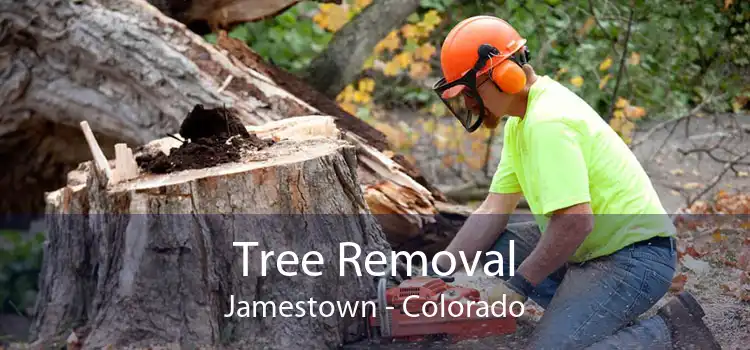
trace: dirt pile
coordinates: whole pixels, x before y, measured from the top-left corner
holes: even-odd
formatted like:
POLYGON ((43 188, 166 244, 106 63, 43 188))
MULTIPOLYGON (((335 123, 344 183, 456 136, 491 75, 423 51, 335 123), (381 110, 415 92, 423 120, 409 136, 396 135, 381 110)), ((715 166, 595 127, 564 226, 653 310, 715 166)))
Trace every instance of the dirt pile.
POLYGON ((260 139, 254 134, 248 133, 243 124, 231 109, 224 108, 206 109, 199 103, 188 115, 183 122, 179 130, 180 135, 186 140, 180 147, 170 149, 169 157, 163 153, 142 155, 136 158, 138 165, 147 172, 162 174, 191 169, 197 169, 210 167, 225 163, 237 161, 241 159, 243 152, 250 152, 264 149, 274 144, 273 139, 260 139))

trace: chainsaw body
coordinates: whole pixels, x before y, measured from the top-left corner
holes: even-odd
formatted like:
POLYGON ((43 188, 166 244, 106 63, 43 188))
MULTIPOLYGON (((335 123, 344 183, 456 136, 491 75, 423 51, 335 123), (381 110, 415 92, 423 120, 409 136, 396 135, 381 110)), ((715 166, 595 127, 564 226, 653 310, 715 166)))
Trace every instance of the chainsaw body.
POLYGON ((368 318, 371 337, 390 338, 411 341, 416 341, 435 336, 445 336, 454 342, 467 339, 506 334, 516 332, 516 319, 508 312, 496 309, 492 312, 489 305, 481 301, 479 290, 450 285, 440 278, 428 277, 416 277, 406 280, 397 287, 386 289, 386 279, 381 279, 378 286, 377 315, 368 318))

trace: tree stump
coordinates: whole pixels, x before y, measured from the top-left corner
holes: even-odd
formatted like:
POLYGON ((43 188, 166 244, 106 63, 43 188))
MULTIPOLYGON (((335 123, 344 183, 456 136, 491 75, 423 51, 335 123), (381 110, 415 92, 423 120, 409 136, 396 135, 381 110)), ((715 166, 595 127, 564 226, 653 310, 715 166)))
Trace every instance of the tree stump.
MULTIPOLYGON (((264 349, 337 348, 362 331, 362 309, 353 315, 341 315, 337 303, 369 301, 375 293, 373 277, 364 270, 365 255, 374 250, 390 255, 390 248, 379 225, 370 214, 357 180, 355 148, 347 142, 321 134, 337 133, 331 118, 289 118, 265 134, 277 140, 269 147, 243 153, 239 160, 208 167, 158 174, 140 172, 136 178, 116 183, 108 182, 90 161, 69 174, 67 186, 47 195, 48 232, 32 337, 42 343, 69 335, 73 328, 84 349, 175 344, 183 347, 210 346, 218 348, 264 349), (362 248, 359 256, 360 276, 351 263, 346 265, 342 277, 339 258, 356 256, 355 248, 340 249, 341 242, 351 242, 362 248), (277 269, 277 262, 294 260, 282 252, 294 252, 300 265, 288 263, 280 268, 298 275, 286 276, 277 269), (248 248, 246 272, 243 247, 233 246, 233 242, 257 242, 257 246, 248 248), (240 314, 240 301, 249 302, 250 316, 240 314), (264 276, 262 252, 271 252, 264 276), (311 262, 306 272, 301 264, 304 259, 311 262), (252 315, 254 302, 271 302, 255 306, 256 315, 252 315), (323 304, 324 300, 334 303, 334 310, 323 304), (291 303, 289 309, 281 310, 285 302, 291 303), (319 257, 309 255, 319 251, 319 257)), ((167 138, 150 142, 139 154, 147 154, 181 145, 178 140, 167 138)))

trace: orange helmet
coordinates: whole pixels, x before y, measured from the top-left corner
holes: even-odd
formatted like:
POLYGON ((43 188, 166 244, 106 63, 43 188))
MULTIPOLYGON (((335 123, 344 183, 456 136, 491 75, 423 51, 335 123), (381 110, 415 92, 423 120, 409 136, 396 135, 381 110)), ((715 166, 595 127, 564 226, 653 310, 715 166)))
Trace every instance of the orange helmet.
POLYGON ((528 51, 525 45, 527 40, 522 38, 515 29, 502 19, 490 16, 475 16, 462 21, 451 30, 443 42, 440 59, 443 78, 432 87, 450 110, 469 132, 476 130, 481 124, 484 114, 484 105, 477 91, 476 78, 482 74, 489 73, 491 79, 501 91, 512 94, 522 91, 526 83, 525 74, 521 68, 528 60, 528 51))

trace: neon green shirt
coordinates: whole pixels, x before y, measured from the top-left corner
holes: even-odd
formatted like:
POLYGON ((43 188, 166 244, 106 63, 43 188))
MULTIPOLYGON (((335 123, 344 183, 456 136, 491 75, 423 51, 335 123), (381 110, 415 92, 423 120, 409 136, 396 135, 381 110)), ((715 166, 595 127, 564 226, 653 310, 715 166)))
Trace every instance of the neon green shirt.
POLYGON ((553 211, 589 201, 595 216, 594 229, 571 258, 571 262, 580 262, 611 254, 632 243, 656 236, 674 236, 676 231, 643 167, 620 137, 587 103, 562 85, 546 76, 540 76, 530 89, 525 118, 510 117, 504 126, 504 142, 500 162, 491 184, 490 193, 523 193, 543 233, 553 211))

